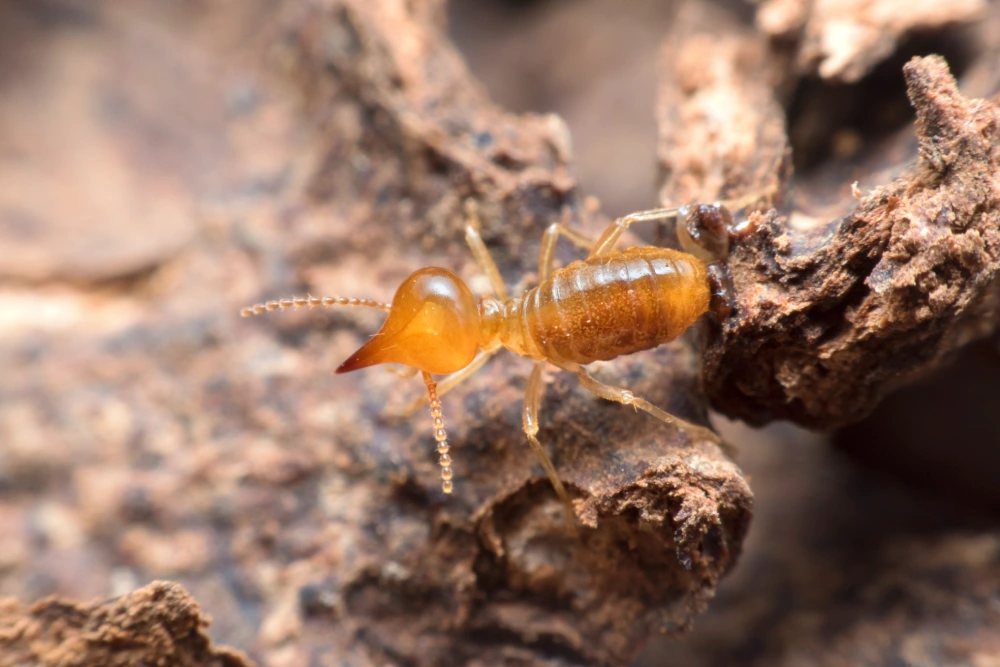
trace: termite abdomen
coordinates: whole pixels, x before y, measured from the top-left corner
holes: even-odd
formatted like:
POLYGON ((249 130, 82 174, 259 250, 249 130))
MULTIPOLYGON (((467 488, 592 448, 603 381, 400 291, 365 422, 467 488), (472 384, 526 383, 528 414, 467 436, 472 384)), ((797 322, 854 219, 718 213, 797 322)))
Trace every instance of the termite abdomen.
POLYGON ((543 357, 551 361, 585 365, 598 360, 606 360, 655 347, 674 339, 686 330, 708 309, 711 296, 704 263, 691 255, 664 248, 642 247, 618 251, 570 264, 524 295, 521 309, 528 334, 543 357))

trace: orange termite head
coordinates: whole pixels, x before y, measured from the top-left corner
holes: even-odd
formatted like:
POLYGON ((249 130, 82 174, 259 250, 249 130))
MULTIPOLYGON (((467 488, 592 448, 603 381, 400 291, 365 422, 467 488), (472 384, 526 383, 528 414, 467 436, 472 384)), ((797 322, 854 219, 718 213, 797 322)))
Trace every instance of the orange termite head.
POLYGON ((416 271, 403 282, 395 293, 387 320, 369 342, 356 352, 337 369, 336 373, 344 373, 383 363, 399 363, 431 374, 448 374, 460 370, 472 362, 479 349, 480 322, 478 304, 471 291, 457 275, 443 268, 430 267, 416 271))
POLYGON ((382 363, 398 363, 420 370, 427 389, 441 469, 442 491, 449 495, 453 490, 451 460, 437 387, 430 374, 449 374, 465 368, 473 361, 479 350, 480 321, 478 303, 467 286, 452 272, 439 268, 424 268, 410 275, 398 289, 391 305, 367 299, 336 297, 301 297, 263 302, 241 309, 241 316, 246 317, 267 312, 306 307, 364 306, 389 311, 389 316, 375 336, 337 369, 339 374, 382 363))

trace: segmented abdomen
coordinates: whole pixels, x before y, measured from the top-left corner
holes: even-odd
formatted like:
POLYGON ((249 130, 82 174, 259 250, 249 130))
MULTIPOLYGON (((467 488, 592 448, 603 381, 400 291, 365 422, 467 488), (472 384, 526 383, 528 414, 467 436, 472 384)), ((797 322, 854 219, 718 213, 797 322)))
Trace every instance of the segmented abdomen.
POLYGON ((692 325, 709 307, 710 292, 705 265, 692 255, 664 248, 644 247, 615 251, 607 255, 575 262, 553 273, 551 277, 516 300, 510 315, 521 320, 518 324, 534 354, 553 361, 586 364, 656 347, 675 338, 692 325))

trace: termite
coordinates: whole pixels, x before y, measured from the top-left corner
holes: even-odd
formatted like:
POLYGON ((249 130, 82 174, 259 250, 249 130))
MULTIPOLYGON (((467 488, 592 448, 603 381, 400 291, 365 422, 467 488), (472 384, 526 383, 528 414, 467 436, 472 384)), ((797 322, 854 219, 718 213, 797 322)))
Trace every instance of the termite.
POLYGON ((522 414, 524 431, 533 452, 572 517, 570 498, 548 454, 537 439, 543 370, 547 363, 576 374, 583 386, 601 398, 633 406, 673 426, 720 441, 712 431, 674 416, 625 389, 609 386, 595 379, 586 368, 587 364, 651 349, 678 338, 714 305, 725 302, 725 274, 719 263, 727 256, 732 216, 723 204, 653 209, 627 215, 612 222, 595 242, 558 222, 550 224, 541 239, 538 284, 519 296, 511 297, 479 232, 479 222, 474 203, 467 202, 466 241, 494 291, 478 299, 458 276, 445 268, 431 267, 418 270, 403 281, 389 305, 372 300, 311 296, 269 301, 241 309, 242 316, 301 307, 366 306, 389 312, 379 331, 335 370, 338 374, 386 363, 400 364, 423 376, 433 422, 443 493, 452 494, 454 472, 439 398, 479 370, 500 347, 535 361, 527 383, 522 414), (672 221, 683 251, 651 246, 613 249, 622 234, 634 223, 672 221), (553 271, 554 251, 560 235, 588 251, 587 257, 553 271), (448 375, 438 385, 433 375, 448 375))

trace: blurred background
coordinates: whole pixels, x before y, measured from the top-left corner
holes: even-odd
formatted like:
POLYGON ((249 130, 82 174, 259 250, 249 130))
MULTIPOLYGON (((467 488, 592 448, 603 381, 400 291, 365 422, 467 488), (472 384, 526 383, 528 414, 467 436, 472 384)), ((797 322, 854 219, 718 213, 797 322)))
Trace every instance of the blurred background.
MULTIPOLYGON (((214 640, 248 650, 265 664, 295 664, 275 646, 292 600, 271 598, 279 573, 260 566, 249 583, 240 567, 282 524, 267 511, 253 531, 232 517, 294 498, 280 489, 307 467, 286 451, 246 433, 253 424, 279 421, 282 386, 231 392, 230 366, 277 369, 283 378, 316 370, 261 342, 245 352, 225 349, 240 332, 233 313, 219 313, 219 304, 252 302, 262 283, 288 282, 287 267, 266 264, 263 277, 245 253, 287 233, 308 233, 322 220, 273 224, 275 203, 296 177, 309 134, 296 124, 298 99, 269 78, 283 7, 266 1, 0 0, 0 595, 31 601, 53 594, 86 600, 121 594, 160 576, 182 581, 213 618, 214 640), (266 481, 230 493, 248 477, 266 481)), ((678 640, 654 640, 640 661, 642 665, 876 664, 865 651, 887 650, 907 664, 1000 665, 1000 370, 1000 349, 996 337, 967 347, 948 368, 892 395, 867 421, 831 435, 811 434, 784 423, 757 430, 715 418, 727 440, 742 443, 738 457, 756 495, 756 516, 742 559, 692 633, 678 640)), ((450 34, 495 102, 515 112, 556 112, 569 125, 581 193, 597 196, 610 216, 655 205, 657 131, 654 114, 660 44, 678 10, 666 0, 455 0, 449 6, 450 34)), ((913 53, 946 50, 961 64, 975 62, 976 49, 950 29, 909 40, 868 78, 825 94, 864 101, 877 89, 892 113, 871 124, 871 104, 841 118, 799 168, 819 169, 846 128, 867 141, 902 130, 911 121, 898 65, 913 53)), ((308 418, 363 442, 365 429, 325 404, 308 418)), ((317 365, 329 367, 353 340, 328 330, 330 348, 317 365)), ((791 127, 815 112, 788 95, 791 127)), ((752 4, 721 3, 752 22, 752 4)), ((316 389, 336 398, 337 387, 322 377, 316 389)), ((800 89, 822 89, 820 80, 805 77, 800 89)), ((344 293, 365 293, 364 276, 344 293)))

